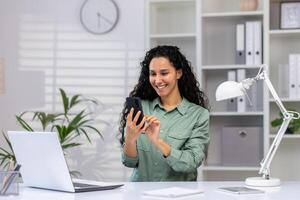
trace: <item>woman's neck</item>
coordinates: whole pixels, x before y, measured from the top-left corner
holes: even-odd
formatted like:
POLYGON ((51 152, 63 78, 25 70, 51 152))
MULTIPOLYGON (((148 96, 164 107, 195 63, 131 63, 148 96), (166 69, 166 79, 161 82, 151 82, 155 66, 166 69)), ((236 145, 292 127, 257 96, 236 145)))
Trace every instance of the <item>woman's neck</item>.
POLYGON ((181 95, 180 94, 178 90, 178 93, 174 93, 173 95, 170 95, 166 97, 161 97, 160 100, 162 104, 162 105, 167 111, 171 110, 177 106, 177 105, 181 103, 182 99, 181 95))

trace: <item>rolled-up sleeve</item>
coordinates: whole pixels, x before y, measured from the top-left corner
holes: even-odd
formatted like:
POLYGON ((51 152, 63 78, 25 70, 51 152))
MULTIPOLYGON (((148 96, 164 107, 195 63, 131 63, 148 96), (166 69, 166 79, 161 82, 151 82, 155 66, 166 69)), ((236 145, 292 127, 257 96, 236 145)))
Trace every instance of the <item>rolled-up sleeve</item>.
POLYGON ((138 156, 134 157, 130 157, 125 154, 123 150, 122 153, 122 161, 123 165, 125 165, 127 167, 132 168, 136 168, 138 164, 139 158, 138 160, 138 156))
POLYGON ((206 109, 199 117, 192 131, 191 135, 182 147, 183 148, 177 149, 171 147, 171 151, 170 155, 166 159, 168 164, 174 171, 179 172, 190 172, 194 171, 201 165, 202 161, 205 157, 207 150, 209 142, 209 114, 206 109))

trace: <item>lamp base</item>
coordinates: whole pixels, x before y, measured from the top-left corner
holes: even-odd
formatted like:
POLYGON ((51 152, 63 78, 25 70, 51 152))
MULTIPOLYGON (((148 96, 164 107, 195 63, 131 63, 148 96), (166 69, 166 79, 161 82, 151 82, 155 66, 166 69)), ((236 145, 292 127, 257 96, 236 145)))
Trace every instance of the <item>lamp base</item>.
POLYGON ((280 179, 276 178, 273 178, 265 179, 261 177, 250 177, 245 180, 245 184, 249 186, 260 187, 273 187, 280 186, 281 182, 280 183, 280 179))

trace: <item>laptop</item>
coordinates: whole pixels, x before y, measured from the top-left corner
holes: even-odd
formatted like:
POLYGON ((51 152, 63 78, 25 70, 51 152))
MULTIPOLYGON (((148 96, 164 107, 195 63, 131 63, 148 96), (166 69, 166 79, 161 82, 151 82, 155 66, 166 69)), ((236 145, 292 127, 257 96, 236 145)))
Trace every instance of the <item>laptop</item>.
POLYGON ((57 133, 53 132, 37 132, 15 131, 8 131, 8 136, 18 164, 22 165, 20 171, 25 186, 70 192, 84 192, 106 190, 117 188, 124 184, 81 180, 77 179, 72 180, 57 133))

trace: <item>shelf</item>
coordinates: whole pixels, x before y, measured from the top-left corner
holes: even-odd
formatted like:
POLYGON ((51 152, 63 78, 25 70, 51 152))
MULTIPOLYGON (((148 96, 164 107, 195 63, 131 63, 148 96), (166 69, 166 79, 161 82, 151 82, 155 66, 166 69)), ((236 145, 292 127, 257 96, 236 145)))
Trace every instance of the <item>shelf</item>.
POLYGON ((202 14, 203 19, 204 18, 208 18, 223 17, 239 17, 243 16, 241 17, 248 16, 263 16, 263 11, 252 11, 250 12, 220 12, 210 13, 206 13, 202 14))
POLYGON ((257 167, 242 167, 226 166, 203 166, 202 169, 204 171, 257 171, 261 168, 257 167))
MULTIPOLYGON (((292 134, 288 135, 284 135, 283 138, 284 139, 300 139, 300 134, 292 134)), ((274 134, 273 134, 269 135, 270 140, 271 139, 274 139, 276 135, 274 134)))
POLYGON ((286 36, 284 35, 299 34, 300 36, 300 29, 291 29, 289 30, 270 30, 269 33, 271 36, 274 35, 279 35, 277 36, 281 35, 286 36))
MULTIPOLYGON (((295 98, 281 98, 279 99, 283 102, 300 102, 300 99, 299 98, 293 99, 295 98)), ((271 97, 269 101, 272 103, 275 103, 275 100, 272 98, 271 97)))
POLYGON ((208 65, 202 66, 202 69, 205 70, 212 70, 225 69, 229 70, 230 69, 256 69, 260 68, 260 66, 254 65, 238 65, 232 64, 234 65, 208 65))
POLYGON ((159 38, 189 38, 196 37, 196 34, 194 33, 180 33, 176 34, 152 34, 151 33, 150 38, 154 39, 159 38))
POLYGON ((212 112, 211 111, 210 116, 262 116, 265 114, 262 112, 239 112, 241 113, 237 112, 212 112))

